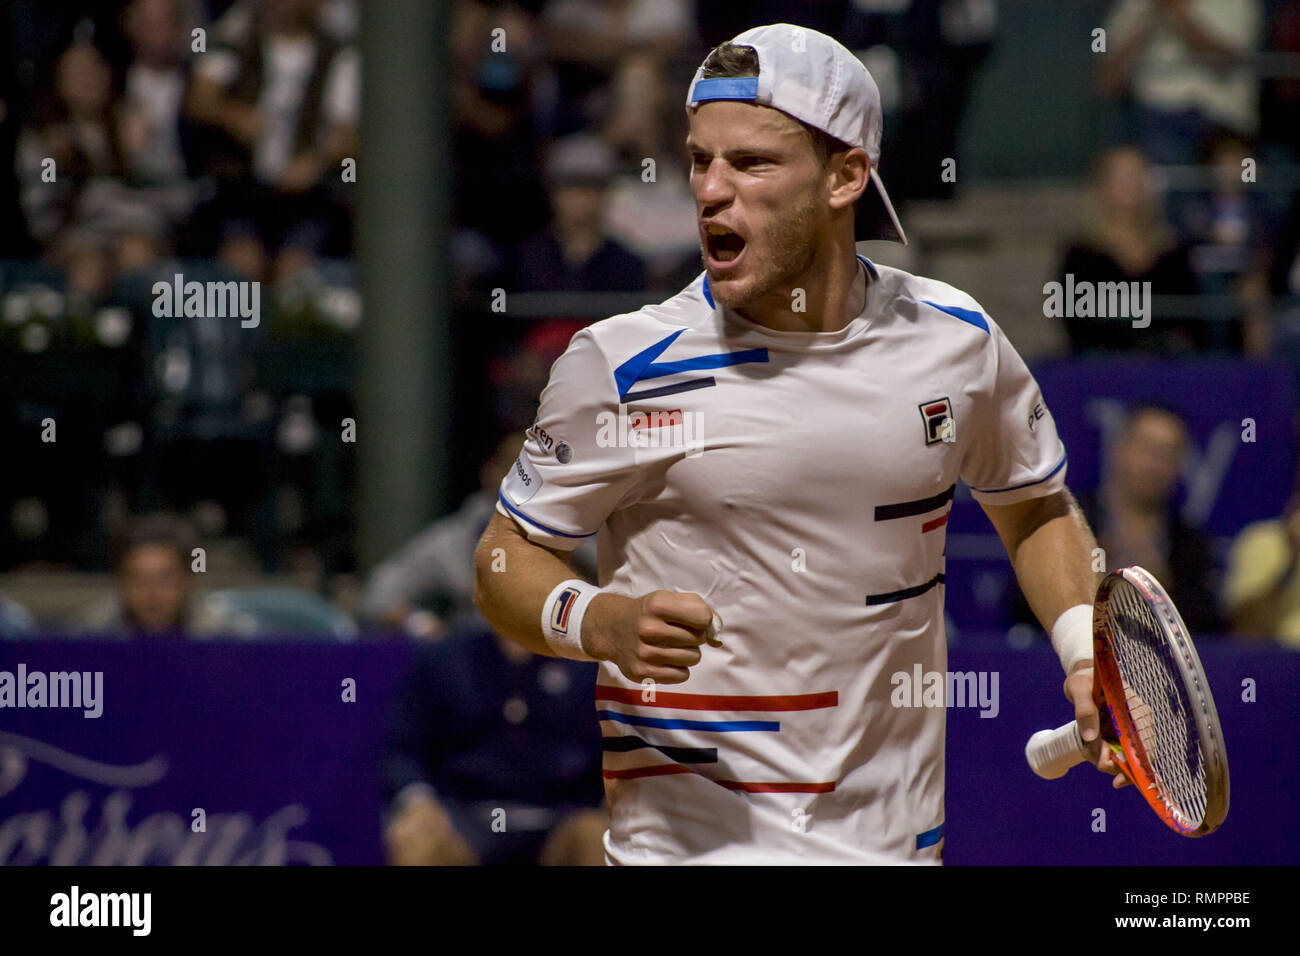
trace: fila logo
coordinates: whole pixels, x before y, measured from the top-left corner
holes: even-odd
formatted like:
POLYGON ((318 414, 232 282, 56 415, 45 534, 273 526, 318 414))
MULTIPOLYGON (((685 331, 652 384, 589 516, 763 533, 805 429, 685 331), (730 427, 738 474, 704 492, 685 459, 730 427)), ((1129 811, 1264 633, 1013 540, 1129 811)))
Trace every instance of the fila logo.
POLYGON ((955 421, 950 400, 945 397, 921 403, 918 407, 925 425, 925 444, 929 446, 942 442, 955 443, 955 421))

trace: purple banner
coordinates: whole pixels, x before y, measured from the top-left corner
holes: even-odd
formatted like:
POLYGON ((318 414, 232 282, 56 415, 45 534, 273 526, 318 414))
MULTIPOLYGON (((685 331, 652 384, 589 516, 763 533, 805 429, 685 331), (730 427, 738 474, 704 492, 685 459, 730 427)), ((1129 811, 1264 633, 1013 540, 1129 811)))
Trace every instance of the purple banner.
POLYGON ((97 718, 84 707, 0 708, 0 864, 370 864, 382 862, 378 761, 391 697, 411 655, 401 643, 346 646, 315 644, 22 642, 0 643, 0 680, 24 666, 30 686, 34 674, 72 673, 101 676, 97 718))
POLYGON ((1068 485, 1077 492, 1094 489, 1101 478, 1105 448, 1123 425, 1127 405, 1152 401, 1176 409, 1188 423, 1191 444, 1180 491, 1184 519, 1212 535, 1231 536, 1253 521, 1279 516, 1291 489, 1295 456, 1293 421, 1296 409, 1295 386, 1289 366, 1279 363, 1255 363, 1232 359, 1147 359, 1120 356, 1103 359, 1066 359, 1037 364, 1033 369, 1069 454, 1068 485))
MULTIPOLYGON (((393 692, 412 657, 402 644, 115 644, 37 641, 0 644, 0 682, 22 669, 30 690, 34 674, 89 673, 89 695, 70 707, 0 708, 0 864, 370 864, 382 862, 379 764, 393 692)), ((1292 864, 1300 860, 1300 832, 1288 825, 1300 800, 1300 740, 1291 718, 1293 689, 1300 684, 1300 654, 1207 637, 1199 643, 1224 729, 1232 777, 1232 806, 1222 830, 1198 842, 1168 832, 1133 790, 1112 791, 1107 780, 1086 765, 1051 783, 1032 776, 1022 754, 1029 734, 1070 719, 1054 654, 1044 645, 1025 651, 954 647, 948 669, 1000 674, 997 706, 949 709, 946 863, 1292 864), (1106 830, 1094 829, 1097 808, 1105 810, 1106 830)), ((47 679, 42 700, 71 694, 70 681, 55 690, 47 679)))

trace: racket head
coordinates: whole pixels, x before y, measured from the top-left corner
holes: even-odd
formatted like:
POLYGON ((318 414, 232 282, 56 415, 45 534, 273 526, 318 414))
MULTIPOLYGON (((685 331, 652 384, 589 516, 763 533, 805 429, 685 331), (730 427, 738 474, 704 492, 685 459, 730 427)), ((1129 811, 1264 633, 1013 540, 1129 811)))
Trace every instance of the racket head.
POLYGON ((1186 627, 1167 592, 1149 572, 1135 565, 1109 573, 1100 586, 1094 608, 1094 695, 1102 720, 1102 738, 1118 746, 1117 764, 1160 818, 1174 831, 1193 838, 1213 832, 1225 819, 1229 801, 1229 776, 1222 733, 1207 678, 1186 627))

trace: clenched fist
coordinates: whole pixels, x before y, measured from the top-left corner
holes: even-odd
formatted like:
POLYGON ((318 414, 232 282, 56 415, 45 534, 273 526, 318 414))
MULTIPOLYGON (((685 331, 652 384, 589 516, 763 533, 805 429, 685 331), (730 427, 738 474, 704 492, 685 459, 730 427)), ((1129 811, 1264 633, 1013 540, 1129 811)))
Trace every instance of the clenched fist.
POLYGON ((585 650, 596 659, 612 661, 629 680, 640 683, 648 679, 661 684, 683 683, 688 679, 689 669, 701 660, 700 645, 713 639, 716 633, 714 612, 699 594, 657 590, 636 599, 606 592, 593 598, 583 618, 582 641, 585 650))

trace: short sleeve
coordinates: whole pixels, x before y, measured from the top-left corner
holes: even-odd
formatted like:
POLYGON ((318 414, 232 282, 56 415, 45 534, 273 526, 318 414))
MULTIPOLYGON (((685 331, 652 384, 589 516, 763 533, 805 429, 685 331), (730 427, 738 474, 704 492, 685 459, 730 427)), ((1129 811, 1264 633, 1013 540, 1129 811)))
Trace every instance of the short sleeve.
POLYGON ((589 329, 579 331, 552 367, 549 380, 541 395, 537 419, 528 431, 520 454, 501 483, 496 511, 513 518, 531 541, 556 549, 571 551, 596 534, 605 520, 635 489, 637 473, 634 448, 618 441, 618 393, 610 367, 589 329))
POLYGON ((967 430, 960 475, 978 502, 993 504, 1011 504, 1057 492, 1065 487, 1066 453, 1038 385, 1021 357, 995 322, 988 321, 990 340, 982 385, 977 389, 974 428, 967 430))

